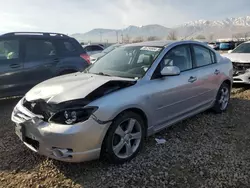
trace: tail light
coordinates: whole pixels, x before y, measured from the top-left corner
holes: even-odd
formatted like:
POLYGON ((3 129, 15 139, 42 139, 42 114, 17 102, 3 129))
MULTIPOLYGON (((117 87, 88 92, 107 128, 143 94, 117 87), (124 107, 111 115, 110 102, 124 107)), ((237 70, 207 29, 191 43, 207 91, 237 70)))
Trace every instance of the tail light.
POLYGON ((86 54, 81 54, 80 57, 82 58, 86 61, 87 61, 88 64, 91 64, 90 60, 90 56, 86 54))

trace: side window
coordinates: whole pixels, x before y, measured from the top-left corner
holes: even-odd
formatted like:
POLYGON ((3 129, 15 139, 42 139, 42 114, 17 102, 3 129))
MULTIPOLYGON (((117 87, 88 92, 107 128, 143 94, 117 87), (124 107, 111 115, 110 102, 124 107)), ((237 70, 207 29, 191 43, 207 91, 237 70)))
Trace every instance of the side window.
POLYGON ((199 67, 211 64, 215 61, 212 61, 211 54, 210 50, 204 47, 196 45, 193 46, 194 51, 194 55, 196 60, 196 67, 199 67))
POLYGON ((95 51, 102 51, 104 49, 99 46, 92 46, 92 50, 95 51))
POLYGON ((0 60, 5 60, 18 59, 19 57, 19 41, 17 40, 1 40, 0 43, 0 60))
POLYGON ((86 52, 90 52, 93 51, 92 46, 89 46, 85 47, 86 52))
POLYGON ((183 71, 187 70, 192 69, 192 64, 191 51, 189 46, 187 45, 183 45, 175 47, 168 52, 163 59, 161 63, 162 68, 165 66, 176 66, 181 70, 179 71, 183 71))
POLYGON ((40 60, 42 59, 51 57, 56 55, 56 51, 54 45, 53 46, 52 42, 44 40, 30 39, 32 40, 27 40, 26 45, 25 53, 26 55, 26 59, 29 60, 40 60))
POLYGON ((64 44, 64 48, 69 52, 75 52, 76 50, 74 46, 72 45, 73 44, 67 41, 65 41, 64 44))

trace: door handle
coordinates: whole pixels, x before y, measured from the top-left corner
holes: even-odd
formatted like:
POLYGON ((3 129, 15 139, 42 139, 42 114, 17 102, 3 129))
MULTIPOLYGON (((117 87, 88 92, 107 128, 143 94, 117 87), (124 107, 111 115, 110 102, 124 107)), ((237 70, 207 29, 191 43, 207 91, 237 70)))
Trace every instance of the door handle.
POLYGON ((53 62, 57 63, 58 61, 59 63, 59 58, 55 58, 54 60, 53 58, 53 62))
POLYGON ((20 68, 20 64, 11 64, 10 67, 13 68, 20 68))
POLYGON ((195 77, 191 76, 188 81, 188 82, 192 83, 196 81, 198 79, 195 77))
POLYGON ((214 73, 214 74, 218 75, 220 72, 217 68, 214 73))

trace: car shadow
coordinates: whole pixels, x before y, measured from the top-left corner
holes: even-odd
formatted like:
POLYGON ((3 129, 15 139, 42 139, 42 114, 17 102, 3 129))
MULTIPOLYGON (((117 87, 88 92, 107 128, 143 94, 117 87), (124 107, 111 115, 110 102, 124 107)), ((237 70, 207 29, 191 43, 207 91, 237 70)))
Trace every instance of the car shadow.
MULTIPOLYGON (((249 132, 249 129, 247 129, 248 123, 247 113, 242 113, 242 109, 250 110, 250 100, 245 100, 237 98, 231 98, 231 102, 227 112, 221 114, 217 114, 207 111, 192 117, 163 130, 160 132, 146 139, 145 147, 144 147, 135 160, 136 161, 151 157, 149 156, 149 151, 157 147, 155 139, 157 137, 166 139, 167 144, 177 143, 178 147, 183 148, 180 146, 189 141, 191 145, 199 142, 202 140, 205 142, 203 138, 208 136, 211 142, 216 139, 220 139, 220 135, 230 134, 224 142, 230 142, 232 138, 236 137, 239 133, 249 132), (223 122, 231 118, 234 123, 228 124, 224 124, 223 122), (209 126, 204 122, 211 120, 209 126), (191 132, 193 136, 189 136, 191 132), (235 133, 237 129, 239 131, 235 133)), ((9 120, 1 120, 1 125, 5 125, 0 130, 0 144, 4 143, 4 148, 0 148, 1 155, 0 156, 0 160, 3 164, 0 164, 0 171, 25 171, 36 168, 38 166, 48 161, 48 168, 56 168, 59 172, 63 174, 65 179, 71 179, 73 182, 85 187, 86 182, 92 182, 101 169, 104 172, 112 170, 116 171, 116 169, 122 167, 122 165, 111 165, 104 159, 97 160, 89 162, 77 163, 69 163, 57 161, 40 156, 26 148, 15 135, 13 128, 14 124, 10 120, 10 115, 13 108, 17 101, 18 100, 12 101, 0 101, 0 106, 10 111, 5 112, 9 120)), ((243 141, 238 138, 237 148, 247 147, 243 141)), ((139 165, 132 160, 133 168, 129 169, 138 168, 139 165)), ((173 160, 170 165, 174 166, 177 162, 173 160)), ((192 151, 192 149, 185 148, 188 150, 192 151)), ((101 184, 103 181, 99 180, 101 184)), ((224 158, 219 160, 224 160, 224 158)))

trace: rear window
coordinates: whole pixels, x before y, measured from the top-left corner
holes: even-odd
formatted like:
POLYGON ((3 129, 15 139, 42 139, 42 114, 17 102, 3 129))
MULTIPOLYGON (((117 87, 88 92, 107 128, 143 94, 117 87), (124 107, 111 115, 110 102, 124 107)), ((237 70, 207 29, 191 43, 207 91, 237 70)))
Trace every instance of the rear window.
POLYGON ((67 40, 58 40, 57 43, 59 49, 60 55, 64 56, 77 55, 78 53, 77 47, 75 43, 73 42, 75 41, 67 40))
POLYGON ((66 41, 65 40, 64 45, 65 49, 70 52, 72 52, 76 51, 76 49, 70 42, 66 41))
POLYGON ((102 47, 98 46, 92 46, 92 50, 95 51, 102 51, 104 49, 102 47))

